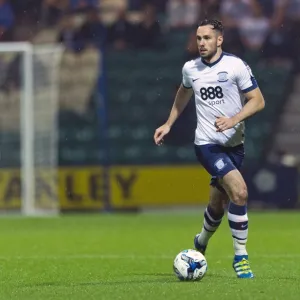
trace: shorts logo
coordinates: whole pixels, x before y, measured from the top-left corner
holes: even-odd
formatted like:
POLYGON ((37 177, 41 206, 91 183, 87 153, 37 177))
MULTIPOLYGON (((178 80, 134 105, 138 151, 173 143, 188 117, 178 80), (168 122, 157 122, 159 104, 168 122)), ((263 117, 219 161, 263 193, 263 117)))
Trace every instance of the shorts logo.
POLYGON ((217 160, 214 165, 215 165, 215 166, 218 170, 222 170, 225 166, 226 165, 222 158, 221 158, 217 160))
POLYGON ((216 75, 218 75, 218 81, 220 82, 224 82, 228 81, 228 73, 225 71, 221 71, 223 72, 220 72, 216 75))

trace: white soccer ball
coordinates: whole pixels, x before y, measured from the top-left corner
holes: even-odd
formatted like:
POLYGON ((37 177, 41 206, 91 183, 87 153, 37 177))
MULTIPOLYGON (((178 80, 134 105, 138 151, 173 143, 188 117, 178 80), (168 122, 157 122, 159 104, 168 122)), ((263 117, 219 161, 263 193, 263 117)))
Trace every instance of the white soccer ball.
POLYGON ((192 249, 188 249, 180 252, 176 257, 173 265, 173 269, 176 275, 180 280, 185 281, 190 281, 201 280, 207 272, 207 262, 203 254, 198 251, 192 249))

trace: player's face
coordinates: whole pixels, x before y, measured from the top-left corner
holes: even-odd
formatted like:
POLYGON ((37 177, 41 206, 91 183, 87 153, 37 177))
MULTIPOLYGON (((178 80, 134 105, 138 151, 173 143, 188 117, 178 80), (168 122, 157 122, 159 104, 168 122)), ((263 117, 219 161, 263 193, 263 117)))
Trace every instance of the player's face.
POLYGON ((213 30, 213 26, 209 25, 205 26, 202 26, 198 27, 197 32, 197 44, 201 58, 209 59, 213 57, 217 52, 218 48, 222 46, 223 39, 222 35, 217 31, 213 30))

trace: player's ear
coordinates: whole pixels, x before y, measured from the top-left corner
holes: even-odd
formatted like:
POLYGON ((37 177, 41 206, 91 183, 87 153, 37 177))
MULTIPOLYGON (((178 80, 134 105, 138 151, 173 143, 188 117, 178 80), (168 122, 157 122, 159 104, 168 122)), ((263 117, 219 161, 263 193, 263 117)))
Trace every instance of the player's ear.
POLYGON ((218 35, 217 40, 217 46, 220 47, 222 45, 223 41, 223 36, 222 35, 218 35))

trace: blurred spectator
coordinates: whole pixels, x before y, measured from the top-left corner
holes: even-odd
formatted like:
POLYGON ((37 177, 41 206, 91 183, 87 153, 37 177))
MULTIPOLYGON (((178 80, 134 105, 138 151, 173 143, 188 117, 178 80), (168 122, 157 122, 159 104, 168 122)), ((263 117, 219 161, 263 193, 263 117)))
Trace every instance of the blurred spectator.
POLYGON ((11 39, 12 38, 12 34, 11 30, 13 26, 14 22, 14 14, 11 7, 10 3, 6 0, 0 0, 0 41, 6 41, 11 39))
POLYGON ((83 45, 80 44, 78 34, 75 27, 74 20, 74 16, 71 14, 66 14, 61 20, 59 27, 60 27, 59 31, 58 42, 62 43, 66 48, 66 49, 74 51, 80 51, 83 46, 83 45))
POLYGON ((100 17, 98 10, 98 9, 94 8, 90 7, 92 8, 89 8, 87 14, 86 19, 79 30, 78 35, 78 39, 83 42, 84 46, 88 45, 92 45, 98 48, 102 48, 105 44, 106 36, 106 29, 102 23, 100 17))
POLYGON ((198 23, 199 19, 200 11, 200 1, 198 0, 170 0, 167 4, 167 26, 172 29, 173 28, 179 28, 190 27, 198 23))
POLYGON ((245 18, 251 17, 251 0, 222 0, 220 7, 220 15, 225 27, 226 38, 224 42, 224 49, 236 55, 241 56, 244 54, 244 47, 241 40, 238 27, 242 20, 245 18))
POLYGON ((280 12, 277 21, 277 27, 281 26, 288 30, 291 40, 292 45, 289 51, 292 57, 295 62, 297 70, 300 70, 300 35, 299 31, 300 25, 300 0, 278 0, 279 4, 278 3, 279 9, 285 16, 281 18, 284 20, 280 20, 280 12))
POLYGON ((145 0, 128 0, 128 10, 133 11, 139 11, 141 8, 144 1, 145 0))
POLYGON ((42 23, 48 25, 53 26, 51 25, 56 25, 59 20, 62 16, 64 12, 66 12, 69 7, 69 0, 44 0, 43 4, 42 13, 42 23))
POLYGON ((99 4, 100 0, 70 0, 70 8, 73 10, 83 10, 90 7, 97 7, 99 4))
POLYGON ((196 28, 194 31, 193 29, 188 38, 188 40, 185 51, 185 58, 186 60, 190 60, 195 59, 199 57, 199 52, 197 44, 196 35, 196 28))
POLYGON ((250 0, 222 0, 220 10, 221 18, 226 28, 237 28, 240 23, 244 18, 252 16, 251 15, 251 5, 250 0))
POLYGON ((286 23, 287 12, 287 8, 291 2, 294 0, 274 0, 274 6, 272 18, 272 25, 273 29, 278 29, 281 27, 283 27, 283 24, 286 23))
POLYGON ((238 28, 240 33, 241 39, 246 49, 252 51, 257 51, 261 49, 265 41, 270 29, 270 20, 263 15, 262 6, 258 2, 252 1, 252 15, 248 16, 241 20, 239 22, 238 28))
POLYGON ((148 2, 155 6, 157 10, 158 13, 163 12, 165 13, 166 11, 167 3, 170 1, 168 0, 148 0, 148 2))
POLYGON ((136 30, 135 39, 134 44, 139 48, 157 48, 161 46, 161 39, 160 41, 161 34, 161 30, 158 20, 157 22, 156 8, 151 4, 146 4, 143 9, 142 14, 143 15, 141 23, 138 24, 136 30))
POLYGON ((15 15, 15 18, 17 25, 25 23, 30 24, 35 24, 36 27, 38 21, 40 21, 41 17, 41 13, 43 4, 43 0, 28 0, 24 1, 16 0, 10 0, 9 2, 15 15))
POLYGON ((293 22, 290 14, 288 13, 292 11, 292 15, 297 15, 297 11, 300 19, 300 0, 274 0, 274 13, 272 19, 272 28, 270 33, 264 46, 263 56, 267 62, 279 65, 285 64, 289 64, 290 60, 294 59, 296 63, 300 48, 297 47, 297 42, 299 39, 299 24, 293 22), (297 3, 299 4, 297 10, 297 3))
POLYGON ((265 16, 268 18, 272 18, 272 17, 274 14, 276 6, 276 3, 279 1, 277 0, 257 0, 260 5, 261 5, 263 14, 265 16))
POLYGON ((148 3, 153 5, 155 6, 157 11, 160 12, 165 12, 167 3, 170 0, 128 0, 128 9, 131 11, 137 11, 142 10, 143 6, 148 3))
POLYGON ((285 17, 286 15, 287 19, 292 21, 293 22, 300 22, 300 0, 278 0, 278 6, 283 8, 285 12, 285 17))
POLYGON ((216 0, 202 0, 201 4, 200 19, 200 20, 207 19, 219 19, 220 17, 220 5, 222 1, 216 0))
POLYGON ((127 48, 131 46, 132 45, 133 35, 133 25, 127 20, 126 9, 124 8, 120 8, 117 18, 117 19, 108 30, 108 42, 117 50, 122 50, 127 48))

